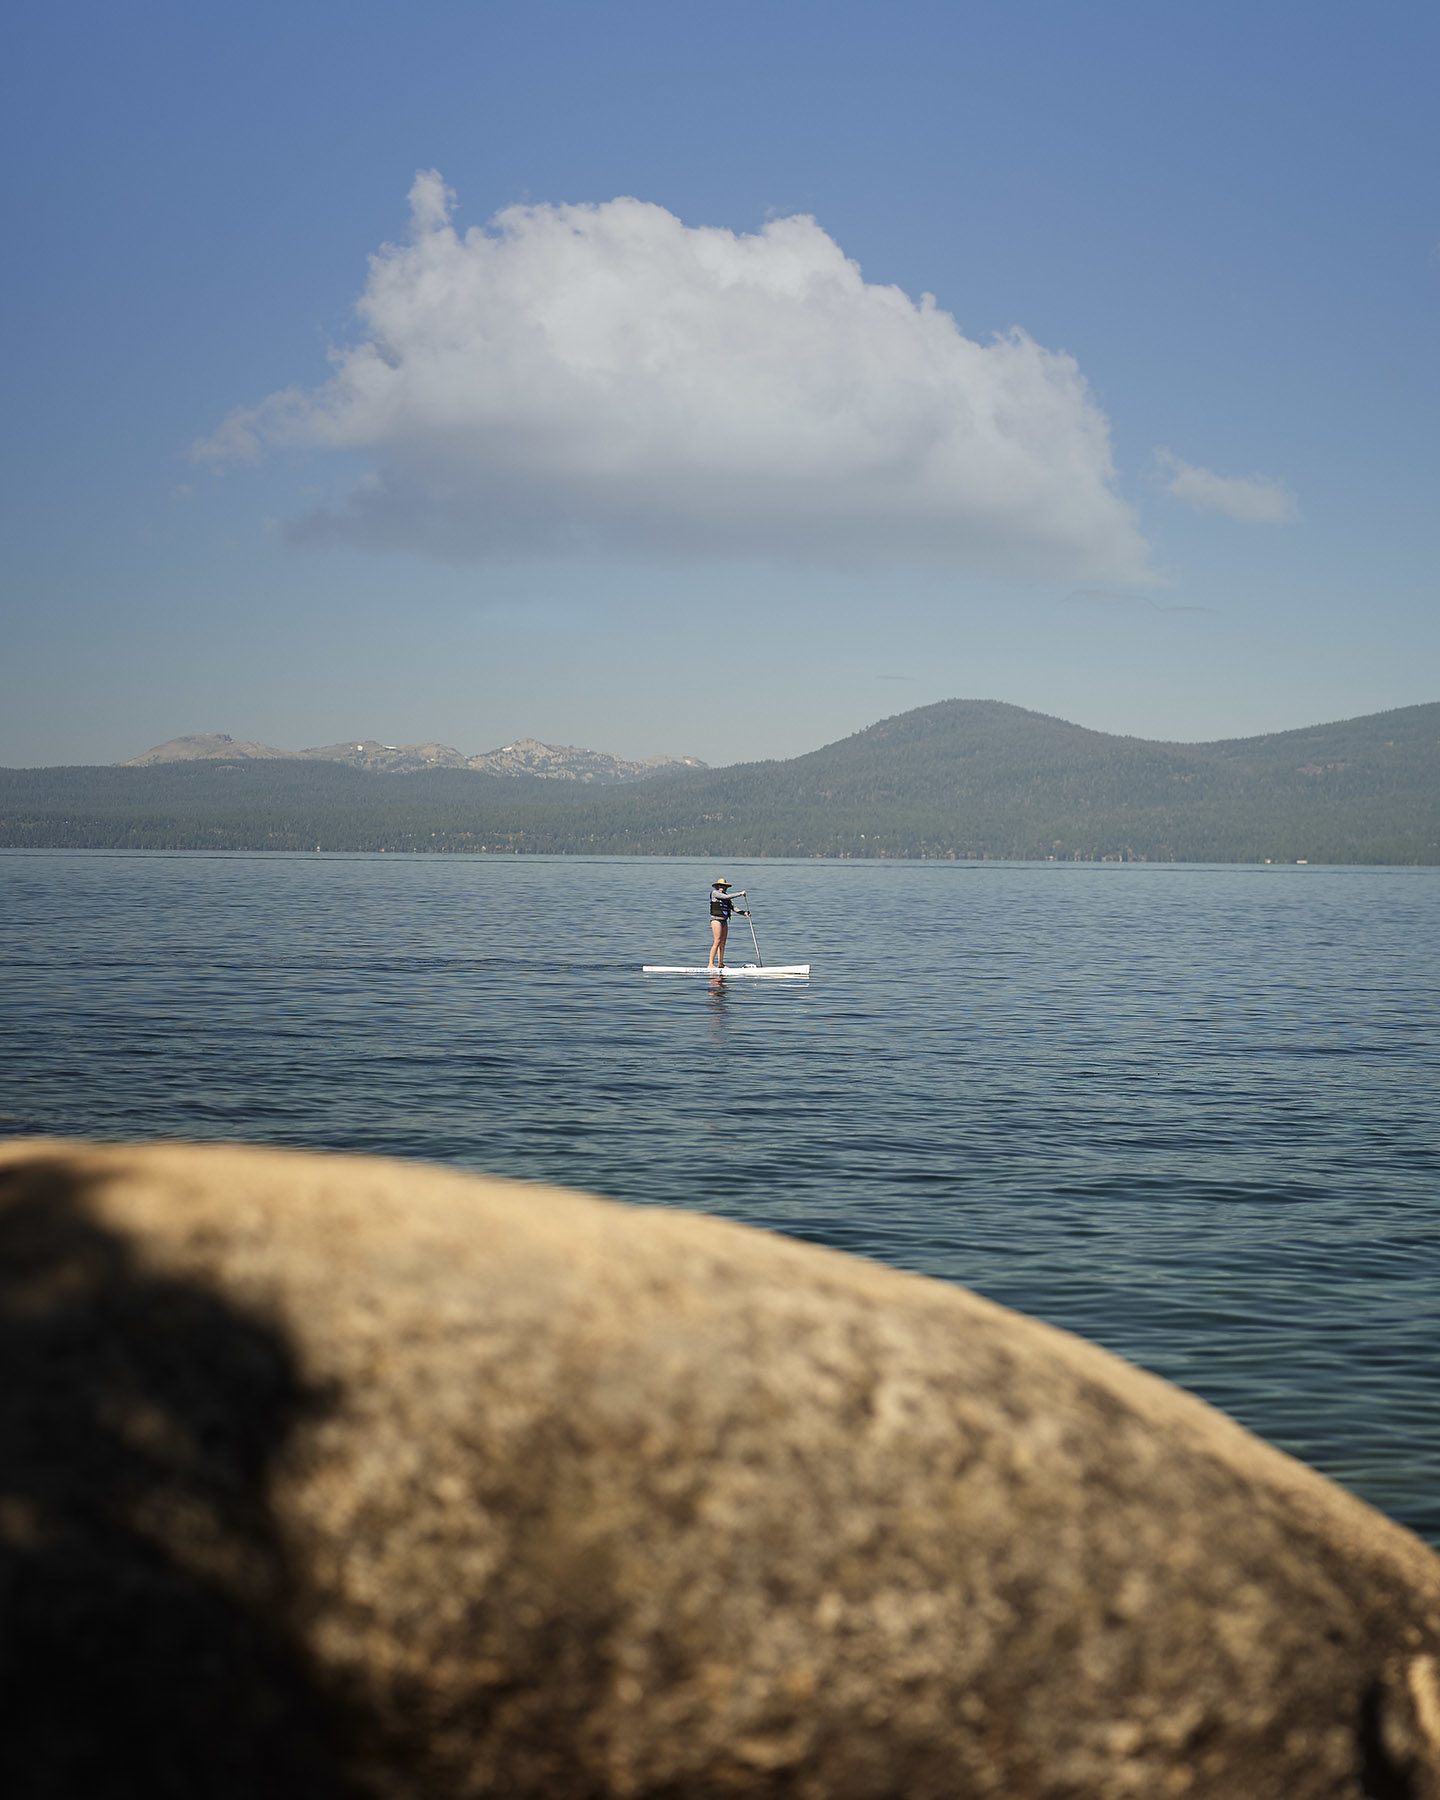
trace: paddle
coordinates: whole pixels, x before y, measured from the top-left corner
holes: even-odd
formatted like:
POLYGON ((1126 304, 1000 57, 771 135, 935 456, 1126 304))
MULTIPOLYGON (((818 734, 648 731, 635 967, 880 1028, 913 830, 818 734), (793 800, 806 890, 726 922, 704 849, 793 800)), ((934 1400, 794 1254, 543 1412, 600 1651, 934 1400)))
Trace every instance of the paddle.
MULTIPOLYGON (((749 923, 756 954, 757 964, 763 968, 763 957, 760 952, 752 916, 749 909, 743 909, 743 914, 749 923)), ((740 897, 748 897, 747 893, 742 889, 740 897)))

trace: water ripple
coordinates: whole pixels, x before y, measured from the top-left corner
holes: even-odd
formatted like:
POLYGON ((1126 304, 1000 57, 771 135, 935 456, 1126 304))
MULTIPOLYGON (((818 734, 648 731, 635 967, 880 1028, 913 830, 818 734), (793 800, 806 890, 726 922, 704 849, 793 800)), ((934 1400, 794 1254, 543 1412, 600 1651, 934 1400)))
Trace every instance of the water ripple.
POLYGON ((815 965, 807 984, 727 983, 640 977, 641 961, 692 962, 709 939, 702 906, 710 865, 664 859, 280 857, 0 853, 0 1132, 250 1139, 418 1157, 718 1213, 955 1281, 1083 1334, 1195 1391, 1440 1543, 1440 971, 1440 871, 794 863, 731 864, 725 872, 751 891, 766 957, 815 965))

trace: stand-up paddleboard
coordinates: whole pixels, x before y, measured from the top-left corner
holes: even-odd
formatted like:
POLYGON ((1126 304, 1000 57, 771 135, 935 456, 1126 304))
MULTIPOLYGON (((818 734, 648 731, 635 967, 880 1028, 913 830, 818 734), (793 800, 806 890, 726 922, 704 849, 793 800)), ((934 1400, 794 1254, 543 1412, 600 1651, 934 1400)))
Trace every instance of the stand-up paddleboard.
MULTIPOLYGON (((723 978, 751 977, 774 978, 809 978, 810 964, 767 966, 763 964, 751 909, 736 909, 736 916, 744 917, 749 925, 757 959, 754 963, 720 966, 642 965, 642 973, 655 973, 716 976, 723 978)), ((717 939, 716 948, 721 946, 723 938, 717 939)))
POLYGON ((642 973, 656 973, 717 976, 726 978, 749 977, 809 977, 810 965, 785 965, 769 966, 746 964, 742 965, 729 965, 719 968, 699 966, 642 965, 642 973))

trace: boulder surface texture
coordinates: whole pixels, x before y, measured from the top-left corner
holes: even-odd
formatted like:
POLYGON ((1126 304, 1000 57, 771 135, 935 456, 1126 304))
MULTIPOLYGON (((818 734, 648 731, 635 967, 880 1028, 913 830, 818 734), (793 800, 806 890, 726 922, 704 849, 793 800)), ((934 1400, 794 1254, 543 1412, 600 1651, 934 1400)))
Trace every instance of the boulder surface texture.
POLYGON ((471 1800, 689 1800, 755 1795, 817 1800, 1164 1800, 1440 1800, 1440 1560, 1411 1535, 1200 1402, 1086 1343, 950 1286, 709 1218, 398 1163, 219 1146, 98 1147, 38 1141, 0 1148, 0 1788, 10 1800, 471 1800))

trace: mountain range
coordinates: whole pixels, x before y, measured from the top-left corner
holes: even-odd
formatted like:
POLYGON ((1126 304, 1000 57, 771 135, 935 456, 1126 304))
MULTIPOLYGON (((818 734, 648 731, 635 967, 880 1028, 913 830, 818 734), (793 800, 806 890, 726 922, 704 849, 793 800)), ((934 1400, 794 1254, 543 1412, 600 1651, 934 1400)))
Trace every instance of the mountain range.
POLYGON ((379 773, 414 773, 437 768, 461 769, 506 776, 531 775, 549 779, 604 783, 644 778, 670 767, 707 768, 701 760, 660 755, 635 761, 578 747, 549 745, 527 737, 474 757, 439 743, 388 745, 372 739, 292 751, 212 733, 177 737, 118 766, 149 767, 163 763, 206 761, 220 762, 306 760, 332 762, 379 773))
POLYGON ((637 854, 1440 864, 1440 702, 1301 729, 1203 744, 1164 743, 1106 734, 996 701, 951 700, 901 714, 801 757, 710 769, 689 759, 664 760, 643 779, 552 774, 433 763, 402 771, 364 766, 362 742, 339 761, 319 751, 256 757, 249 745, 103 768, 0 770, 0 846, 637 854))

